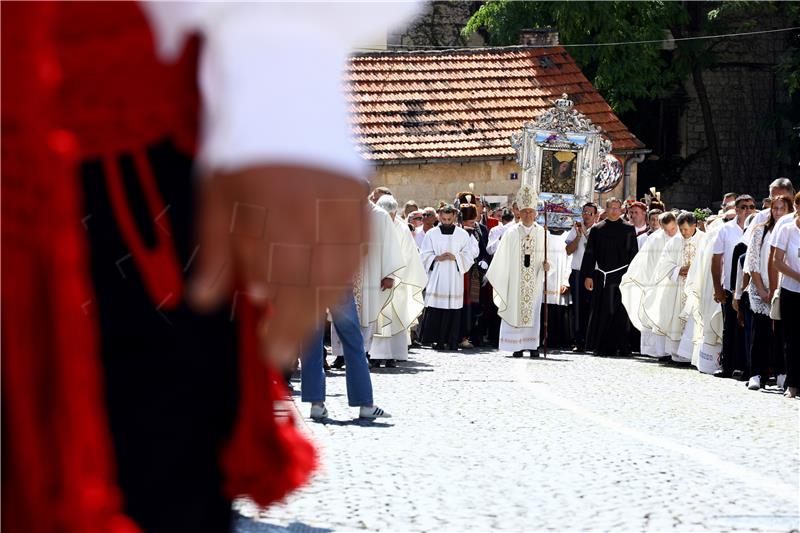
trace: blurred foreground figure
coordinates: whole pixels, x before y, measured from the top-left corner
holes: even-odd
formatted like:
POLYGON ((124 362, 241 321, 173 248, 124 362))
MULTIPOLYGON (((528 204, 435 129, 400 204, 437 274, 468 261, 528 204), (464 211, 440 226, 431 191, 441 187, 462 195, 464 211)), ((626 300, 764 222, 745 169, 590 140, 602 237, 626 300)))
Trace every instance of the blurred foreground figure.
POLYGON ((2 255, 3 526, 6 532, 221 532, 229 530, 232 498, 246 493, 263 506, 278 500, 306 481, 316 462, 315 450, 274 407, 285 395, 277 371, 311 329, 318 310, 339 301, 360 259, 365 170, 349 144, 345 100, 339 92, 341 72, 350 46, 403 15, 411 5, 146 4, 147 14, 135 3, 2 3, 2 255), (198 114, 203 118, 203 138, 198 138, 198 114))

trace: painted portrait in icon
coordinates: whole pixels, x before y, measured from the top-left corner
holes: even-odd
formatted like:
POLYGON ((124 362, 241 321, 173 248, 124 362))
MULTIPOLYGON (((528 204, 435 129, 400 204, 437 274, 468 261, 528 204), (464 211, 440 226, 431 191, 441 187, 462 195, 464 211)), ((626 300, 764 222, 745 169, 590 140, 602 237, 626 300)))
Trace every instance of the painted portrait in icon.
POLYGON ((542 166, 541 183, 541 190, 554 193, 567 194, 574 194, 577 171, 577 152, 571 151, 565 151, 545 150, 546 157, 542 166))

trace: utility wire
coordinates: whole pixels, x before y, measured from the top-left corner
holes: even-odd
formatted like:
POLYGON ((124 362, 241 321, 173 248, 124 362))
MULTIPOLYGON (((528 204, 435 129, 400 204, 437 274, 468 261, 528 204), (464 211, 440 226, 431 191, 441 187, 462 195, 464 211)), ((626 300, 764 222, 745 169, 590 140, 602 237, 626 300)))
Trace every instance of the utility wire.
MULTIPOLYGON (((669 38, 650 40, 598 43, 561 44, 547 45, 525 45, 526 47, 543 48, 553 48, 560 47, 564 48, 579 47, 616 46, 643 44, 648 44, 678 42, 736 37, 800 30, 800 26, 793 27, 745 32, 688 37, 676 38, 669 38)), ((475 49, 484 47, 454 46, 416 45, 388 45, 393 48, 404 49, 475 49)), ((385 49, 364 47, 360 47, 356 50, 382 51, 386 51, 390 48, 385 49)))

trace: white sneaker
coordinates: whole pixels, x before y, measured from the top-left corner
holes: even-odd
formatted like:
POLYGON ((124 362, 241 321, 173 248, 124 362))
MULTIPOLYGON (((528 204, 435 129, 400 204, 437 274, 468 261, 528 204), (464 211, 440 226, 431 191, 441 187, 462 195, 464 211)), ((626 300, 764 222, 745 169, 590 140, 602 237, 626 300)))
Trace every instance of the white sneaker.
POLYGON ((785 386, 786 374, 779 374, 776 379, 778 388, 783 389, 785 389, 784 384, 785 386))
POLYGON ((376 406, 369 407, 365 406, 361 406, 359 410, 359 417, 367 419, 386 418, 391 418, 391 415, 380 408, 376 406))
POLYGON ((751 390, 760 390, 761 386, 761 380, 760 375, 755 375, 757 376, 753 376, 749 379, 747 387, 751 390))
POLYGON ((317 420, 320 420, 328 417, 328 413, 327 409, 324 404, 319 405, 312 405, 310 411, 310 418, 317 420))

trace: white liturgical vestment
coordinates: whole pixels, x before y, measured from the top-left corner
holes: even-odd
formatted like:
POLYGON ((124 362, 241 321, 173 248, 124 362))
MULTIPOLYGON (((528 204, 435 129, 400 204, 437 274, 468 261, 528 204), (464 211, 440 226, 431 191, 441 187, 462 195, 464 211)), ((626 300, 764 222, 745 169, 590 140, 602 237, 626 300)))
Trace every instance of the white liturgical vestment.
POLYGON ((695 347, 695 335, 696 331, 694 317, 687 312, 686 277, 679 276, 680 268, 691 266, 703 244, 705 235, 702 231, 696 230, 695 234, 686 240, 679 233, 667 243, 656 268, 654 297, 647 303, 646 312, 654 324, 654 328, 657 332, 666 336, 665 353, 677 362, 691 362, 695 347))
POLYGON ((493 298, 498 310, 498 315, 502 318, 499 345, 500 350, 514 352, 524 350, 537 350, 539 345, 540 314, 543 297, 544 263, 544 228, 535 223, 529 228, 520 223, 505 232, 487 272, 487 277, 493 288, 493 298))
POLYGON ((571 299, 570 292, 562 293, 561 288, 570 286, 569 279, 571 272, 571 259, 566 252, 566 246, 565 235, 559 235, 549 234, 547 243, 548 253, 547 260, 551 267, 547 275, 547 280, 546 303, 565 306, 570 304, 571 299))
POLYGON ((464 275, 472 265, 479 252, 478 242, 463 229, 459 227, 455 227, 452 235, 446 235, 442 233, 440 225, 426 232, 420 252, 420 256, 428 278, 425 294, 425 306, 442 309, 461 309, 463 305, 464 275), (448 252, 455 256, 455 260, 436 261, 436 257, 448 252))
POLYGON ((703 245, 696 255, 687 275, 685 283, 686 303, 686 312, 693 314, 697 336, 702 339, 702 343, 693 363, 703 373, 713 373, 720 369, 720 357, 722 346, 723 319, 721 305, 714 301, 714 288, 711 273, 711 264, 714 251, 714 243, 720 230, 724 227, 723 219, 717 219, 711 224, 707 226, 703 245))
POLYGON ((393 222, 400 242, 404 265, 396 274, 397 279, 388 305, 379 317, 370 352, 371 359, 391 359, 406 360, 408 355, 408 330, 420 315, 424 307, 423 291, 427 283, 427 277, 413 236, 406 223, 396 216, 393 222))
MULTIPOLYGON (((387 306, 392 296, 394 289, 381 290, 381 281, 388 277, 394 277, 405 265, 401 249, 401 241, 394 224, 387 213, 379 207, 372 205, 367 219, 369 226, 369 240, 366 246, 367 252, 360 269, 356 274, 354 285, 354 295, 359 314, 361 328, 368 328, 376 323, 380 314, 387 306)), ((383 320, 391 322, 389 315, 384 315, 383 320)))
POLYGON ((655 289, 655 278, 656 268, 664 248, 671 237, 660 228, 648 237, 639 251, 630 264, 627 271, 621 278, 620 289, 622 302, 627 311, 629 319, 632 325, 641 332, 641 339, 640 354, 660 357, 664 355, 665 336, 653 331, 653 324, 645 312, 645 304, 652 296, 655 289))

